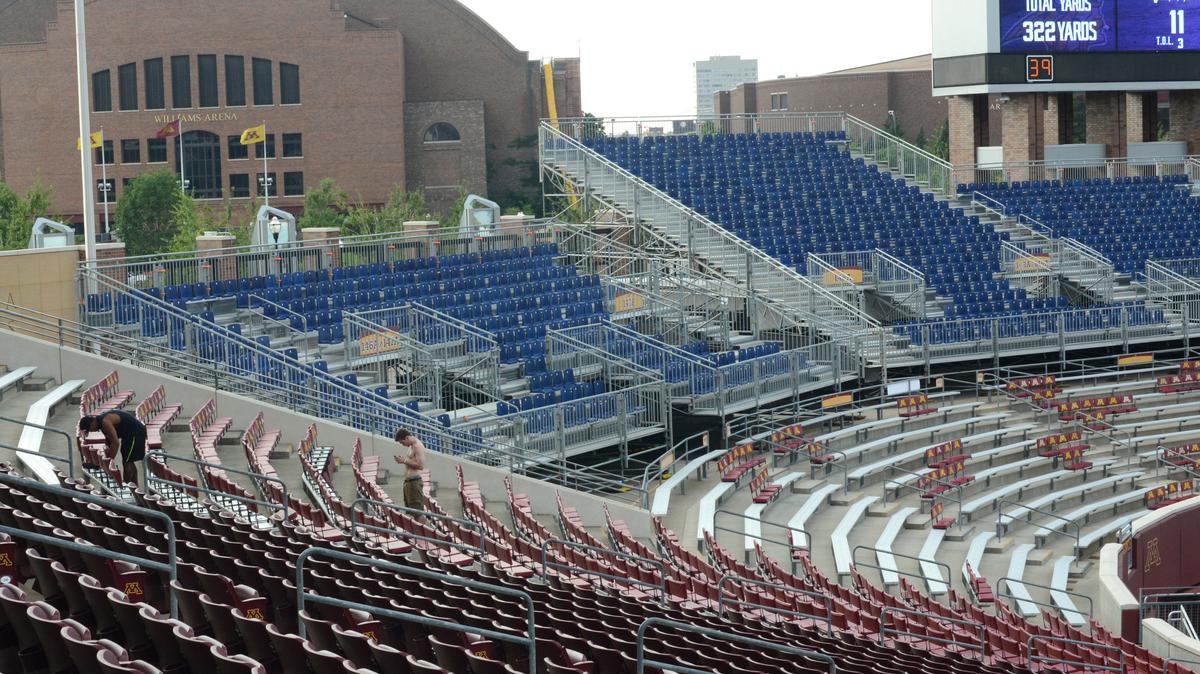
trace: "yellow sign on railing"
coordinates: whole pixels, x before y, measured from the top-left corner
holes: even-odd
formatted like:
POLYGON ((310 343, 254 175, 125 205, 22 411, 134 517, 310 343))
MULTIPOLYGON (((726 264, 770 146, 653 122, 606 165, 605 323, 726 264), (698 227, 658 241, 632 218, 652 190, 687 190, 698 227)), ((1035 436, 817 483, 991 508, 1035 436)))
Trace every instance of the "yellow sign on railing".
POLYGON ((640 294, 629 292, 615 296, 613 309, 614 313, 625 313, 642 309, 645 305, 645 300, 640 294))
POLYGON ((826 271, 823 276, 823 283, 827 286, 838 286, 845 285, 848 279, 855 284, 862 284, 864 277, 863 270, 859 267, 840 267, 836 271, 832 270, 826 271))
POLYGON ((390 332, 386 333, 372 333, 364 334, 359 337, 359 356, 370 356, 399 351, 402 347, 398 333, 390 332))
POLYGON ((1047 270, 1050 264, 1050 254, 1034 254, 1015 259, 1014 268, 1015 272, 1020 273, 1025 273, 1043 271, 1047 270))

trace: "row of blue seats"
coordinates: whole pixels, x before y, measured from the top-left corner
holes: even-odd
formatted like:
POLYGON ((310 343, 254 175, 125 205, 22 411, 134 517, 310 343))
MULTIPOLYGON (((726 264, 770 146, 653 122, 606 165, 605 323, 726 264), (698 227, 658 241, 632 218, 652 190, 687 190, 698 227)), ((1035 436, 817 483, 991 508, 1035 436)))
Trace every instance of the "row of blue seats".
POLYGON ((893 326, 894 333, 907 337, 917 346, 925 343, 924 335, 928 332, 930 344, 945 344, 963 341, 991 340, 993 320, 998 338, 1039 336, 1058 333, 1058 320, 1063 320, 1063 331, 1068 332, 1099 331, 1120 328, 1124 319, 1129 327, 1156 326, 1165 322, 1164 311, 1139 304, 1125 304, 1066 312, 1061 310, 1035 313, 1002 312, 966 321, 942 320, 900 323, 893 326))
POLYGON ((530 390, 534 392, 544 392, 548 389, 557 389, 569 384, 575 383, 574 372, 572 368, 568 368, 563 370, 553 370, 540 373, 531 373, 526 368, 530 390))
MULTIPOLYGON (((337 267, 331 271, 321 270, 310 270, 273 275, 262 275, 203 283, 169 285, 163 288, 160 297, 169 301, 219 297, 231 297, 241 293, 249 293, 281 286, 305 286, 328 281, 387 275, 424 270, 435 270, 442 277, 456 273, 477 273, 481 264, 539 258, 552 258, 557 255, 557 244, 540 244, 531 248, 491 251, 481 254, 466 254, 438 257, 415 258, 384 263, 337 267)), ((516 265, 517 270, 526 265, 516 265)))
POLYGON ((526 411, 559 403, 587 398, 605 393, 605 382, 599 378, 591 381, 579 382, 561 382, 557 385, 543 388, 526 395, 513 399, 508 403, 517 411, 526 411))
POLYGON ((994 189, 998 186, 1006 185, 1013 189, 1023 190, 1030 189, 1042 190, 1049 189, 1065 189, 1078 190, 1093 187, 1109 188, 1132 185, 1153 184, 1182 185, 1189 183, 1189 176, 1182 174, 1176 175, 1152 176, 1128 176, 1112 178, 1101 178, 1066 180, 1014 181, 1010 183, 1000 183, 992 182, 959 184, 956 190, 960 193, 985 192, 994 189))

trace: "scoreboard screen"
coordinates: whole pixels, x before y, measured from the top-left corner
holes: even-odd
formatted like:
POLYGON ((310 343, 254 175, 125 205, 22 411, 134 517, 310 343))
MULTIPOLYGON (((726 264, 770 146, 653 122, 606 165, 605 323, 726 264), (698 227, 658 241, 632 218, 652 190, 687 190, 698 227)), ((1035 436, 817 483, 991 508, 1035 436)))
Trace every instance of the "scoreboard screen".
POLYGON ((1002 53, 1063 53, 1140 52, 1200 50, 1200 0, 1000 0, 1000 49, 1002 53))
POLYGON ((1122 0, 1118 4, 1118 51, 1134 52, 1139 51, 1200 50, 1200 0, 1122 0))

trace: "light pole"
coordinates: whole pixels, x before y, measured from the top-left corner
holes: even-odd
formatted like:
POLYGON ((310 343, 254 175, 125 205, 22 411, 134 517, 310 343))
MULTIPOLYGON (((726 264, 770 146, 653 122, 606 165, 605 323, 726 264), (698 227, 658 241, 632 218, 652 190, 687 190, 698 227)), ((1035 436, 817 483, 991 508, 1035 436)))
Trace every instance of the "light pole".
POLYGON ((277 246, 279 242, 279 236, 282 229, 283 222, 277 215, 273 215, 269 221, 270 231, 274 242, 277 246))
POLYGON ((106 235, 110 234, 109 213, 109 204, 111 200, 111 193, 115 187, 109 183, 106 177, 106 171, 100 186, 100 190, 104 196, 104 226, 106 235))
POLYGON ((259 178, 259 183, 264 199, 264 203, 269 206, 270 190, 274 181, 265 171, 259 178))
POLYGON ((96 258, 96 241, 92 163, 90 142, 91 134, 89 111, 90 100, 86 46, 85 7, 85 0, 74 0, 75 37, 76 41, 76 67, 77 73, 79 129, 82 174, 81 179, 83 190, 83 213, 86 259, 93 269, 96 258))

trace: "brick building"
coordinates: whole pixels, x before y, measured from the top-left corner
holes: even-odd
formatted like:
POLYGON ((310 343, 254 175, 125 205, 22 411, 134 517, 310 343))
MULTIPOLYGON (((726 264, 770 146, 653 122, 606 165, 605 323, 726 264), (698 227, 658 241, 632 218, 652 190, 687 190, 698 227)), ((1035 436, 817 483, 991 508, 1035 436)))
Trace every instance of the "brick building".
POLYGON ((929 54, 838 71, 810 77, 782 78, 745 84, 727 92, 719 92, 714 99, 717 114, 751 114, 755 113, 843 111, 876 126, 882 126, 887 121, 889 111, 893 111, 907 137, 912 141, 923 128, 926 136, 933 136, 947 119, 947 105, 944 99, 932 96, 932 60, 929 54))
MULTIPOLYGON (((306 191, 326 177, 336 180, 357 202, 381 204, 396 185, 425 190, 432 212, 445 207, 463 189, 505 203, 538 202, 535 170, 537 123, 547 113, 542 67, 456 0, 159 0, 151 4, 129 0, 92 0, 87 15, 92 129, 104 131, 105 147, 94 152, 96 162, 104 161, 113 201, 121 196, 123 183, 139 173, 161 167, 180 172, 180 138, 158 141, 155 133, 174 118, 183 120, 183 172, 188 188, 198 199, 239 202, 270 189, 273 205, 298 211, 306 191), (268 143, 241 147, 237 138, 243 129, 266 122, 268 143)), ((53 189, 54 210, 73 220, 81 219, 79 163, 74 144, 77 132, 73 5, 61 0, 16 0, 0 8, 0 178, 19 191, 38 181, 53 189)), ((578 58, 554 61, 557 105, 561 115, 581 113, 578 58)), ((103 200, 100 165, 96 165, 97 203, 103 200)))

